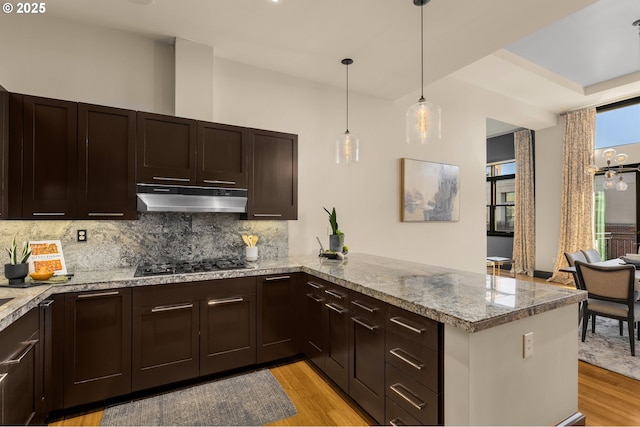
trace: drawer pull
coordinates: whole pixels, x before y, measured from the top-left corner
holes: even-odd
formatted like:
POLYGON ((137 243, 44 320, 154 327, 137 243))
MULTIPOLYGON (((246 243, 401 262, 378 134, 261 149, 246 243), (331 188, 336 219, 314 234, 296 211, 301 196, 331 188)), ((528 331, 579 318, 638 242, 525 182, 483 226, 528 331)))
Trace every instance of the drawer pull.
POLYGON ((0 374, 0 384, 2 383, 8 374, 6 373, 2 374, 0 374))
POLYGON ((150 311, 153 313, 171 311, 185 309, 194 307, 193 306, 192 302, 187 304, 172 305, 164 306, 159 306, 155 307, 150 311))
POLYGON ((323 299, 322 298, 317 296, 313 294, 307 294, 307 297, 313 300, 314 301, 319 303, 323 301, 323 299))
POLYGON ((267 277, 266 276, 265 281, 272 281, 283 280, 287 280, 291 278, 291 276, 287 275, 283 275, 285 276, 279 276, 267 277))
POLYGON ((255 217, 280 217, 283 215, 281 214, 276 214, 260 213, 256 213, 252 215, 255 217))
POLYGON ((380 328, 376 325, 370 325, 364 322, 358 318, 357 317, 353 317, 350 319, 356 323, 362 326, 371 331, 374 331, 380 328))
POLYGON ((309 282, 308 280, 307 285, 316 289, 321 289, 323 286, 320 284, 310 281, 309 282))
POLYGON ((120 217, 124 216, 124 213, 116 212, 109 213, 107 212, 91 212, 87 214, 90 216, 103 216, 116 217, 120 217))
POLYGON ((357 301, 351 301, 351 303, 357 307, 358 307, 367 311, 370 313, 373 313, 379 309, 376 307, 370 307, 356 300, 357 301))
POLYGON ((208 301, 208 305, 210 306, 224 304, 235 303, 242 302, 245 300, 241 297, 236 297, 238 298, 229 298, 210 300, 208 301))
POLYGON ((406 352, 400 348, 395 348, 388 351, 393 355, 404 362, 416 369, 421 371, 424 366, 424 363, 422 363, 417 359, 406 352), (419 363, 412 361, 411 359, 417 360, 419 363), (405 353, 404 357, 401 353, 405 353))
POLYGON ((390 319, 391 322, 403 327, 413 332, 420 334, 421 334, 426 330, 423 328, 419 328, 421 329, 416 328, 401 321, 402 319, 399 317, 394 317, 390 319))
POLYGON ((419 400, 420 399, 408 390, 400 383, 395 383, 397 384, 390 385, 389 388, 410 404, 416 409, 421 410, 427 405, 427 403, 419 400))
POLYGON ((60 212, 33 212, 32 216, 64 216, 65 214, 66 213, 60 212))
POLYGON ((215 180, 210 180, 204 179, 203 182, 209 184, 220 184, 235 185, 236 181, 215 180))
POLYGON ((119 294, 119 291, 109 291, 107 292, 94 293, 84 294, 80 294, 79 293, 78 298, 82 299, 87 298, 95 298, 109 296, 114 296, 119 294))
POLYGON ((392 426, 406 426, 407 424, 400 418, 395 418, 391 420, 390 419, 389 424, 392 426))
POLYGON ((167 177, 153 176, 152 180, 165 181, 185 182, 189 182, 190 180, 191 179, 185 178, 181 178, 167 177))
POLYGON ((25 341, 21 344, 25 345, 24 349, 20 353, 18 356, 12 359, 6 360, 0 363, 2 366, 19 364, 24 358, 39 341, 40 340, 34 339, 36 340, 31 340, 25 341))
POLYGON ((332 303, 329 303, 325 304, 326 307, 338 313, 339 314, 343 314, 348 311, 347 310, 332 303))
POLYGON ((341 300, 342 299, 345 297, 341 294, 337 292, 330 290, 325 290, 324 292, 329 295, 341 300))

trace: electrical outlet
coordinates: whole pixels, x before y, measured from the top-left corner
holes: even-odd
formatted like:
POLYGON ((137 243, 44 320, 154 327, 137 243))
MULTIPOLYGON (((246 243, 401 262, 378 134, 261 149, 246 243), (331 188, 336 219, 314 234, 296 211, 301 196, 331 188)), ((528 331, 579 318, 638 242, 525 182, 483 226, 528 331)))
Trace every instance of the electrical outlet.
POLYGON ((523 335, 523 358, 529 358, 533 356, 533 332, 530 332, 523 335))
POLYGON ((80 242, 86 242, 87 240, 87 230, 77 230, 77 241, 80 242))

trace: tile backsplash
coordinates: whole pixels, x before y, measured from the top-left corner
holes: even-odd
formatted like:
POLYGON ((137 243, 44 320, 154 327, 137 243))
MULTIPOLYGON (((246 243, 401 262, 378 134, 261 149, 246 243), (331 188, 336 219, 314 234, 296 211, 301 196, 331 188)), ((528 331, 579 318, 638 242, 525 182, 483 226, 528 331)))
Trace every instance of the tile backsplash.
POLYGON ((143 262, 150 262, 184 260, 190 261, 218 257, 244 257, 244 243, 241 237, 245 233, 259 236, 259 259, 288 257, 288 223, 284 221, 252 221, 240 220, 237 214, 220 214, 141 213, 137 221, 0 221, 0 247, 10 246, 14 234, 19 242, 27 240, 61 240, 68 271, 92 271, 135 266, 143 262), (87 242, 77 242, 77 233, 79 229, 87 230, 87 242))

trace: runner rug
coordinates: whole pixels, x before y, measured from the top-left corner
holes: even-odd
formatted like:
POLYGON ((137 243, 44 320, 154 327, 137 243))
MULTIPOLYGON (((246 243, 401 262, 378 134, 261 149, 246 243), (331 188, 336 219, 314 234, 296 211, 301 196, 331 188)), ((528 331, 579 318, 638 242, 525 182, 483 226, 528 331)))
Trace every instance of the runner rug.
MULTIPOLYGON (((635 339, 636 356, 631 356, 627 322, 623 322, 623 336, 619 336, 619 330, 618 321, 602 317, 596 317, 596 329, 595 333, 591 333, 591 322, 589 322, 586 338, 584 343, 579 340, 579 354, 578 358, 586 362, 623 375, 629 377, 640 380, 640 343, 635 339)), ((581 333, 581 324, 579 330, 579 338, 581 333)), ((637 338, 637 332, 634 338, 637 338)))
POLYGON ((222 379, 129 402, 106 407, 100 425, 108 426, 259 426, 292 416, 297 413, 296 408, 268 369, 258 371, 222 379))

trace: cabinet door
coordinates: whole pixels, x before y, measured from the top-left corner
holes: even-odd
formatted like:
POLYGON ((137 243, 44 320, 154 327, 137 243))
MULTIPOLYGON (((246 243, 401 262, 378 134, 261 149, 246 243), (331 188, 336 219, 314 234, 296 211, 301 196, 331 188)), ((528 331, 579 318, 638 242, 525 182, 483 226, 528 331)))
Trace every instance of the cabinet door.
POLYGON ((325 372, 343 391, 348 391, 348 387, 349 377, 348 373, 349 359, 349 320, 348 291, 329 283, 324 291, 327 298, 325 305, 326 316, 325 319, 326 324, 325 328, 326 332, 325 359, 325 372))
POLYGON ((149 113, 137 112, 137 166, 138 182, 143 183, 168 184, 196 184, 196 156, 197 128, 195 120, 149 113))
POLYGON ((78 135, 79 139, 78 150, 79 167, 78 172, 78 218, 95 219, 136 219, 135 140, 136 136, 135 132, 136 120, 134 111, 79 103, 78 120, 78 135))
POLYGON ((197 377, 199 373, 199 306, 192 296, 191 286, 187 284, 134 288, 133 293, 133 320, 132 333, 133 337, 132 362, 132 389, 135 391, 197 377))
POLYGON ((23 100, 23 130, 22 219, 73 219, 76 214, 77 176, 77 104, 73 102, 28 96, 24 95, 23 100))
POLYGON ((8 156, 9 140, 9 94, 0 85, 0 219, 6 219, 9 217, 8 210, 8 193, 9 177, 8 172, 9 160, 8 156))
POLYGON ((217 281, 222 283, 209 282, 209 296, 201 302, 200 372, 200 376, 256 364, 256 307, 255 278, 240 278, 217 281))
POLYGON ((301 291, 300 299, 301 333, 300 343, 302 352, 319 368, 323 371, 325 370, 325 357, 324 353, 325 341, 325 325, 324 316, 325 310, 324 306, 325 302, 324 286, 323 282, 312 277, 306 277, 304 285, 299 287, 301 291))
POLYGON ((297 219, 297 182, 298 176, 297 165, 298 161, 297 148, 297 135, 288 134, 257 130, 252 130, 251 137, 251 157, 248 210, 248 219, 270 219, 293 220, 297 219))
POLYGON ((90 292, 65 294, 64 370, 64 407, 68 408, 126 394, 131 392, 131 289, 115 289, 90 292))
POLYGON ((289 274, 260 277, 258 281, 258 300, 257 363, 263 363, 295 355, 297 351, 295 339, 295 289, 293 276, 289 274))
POLYGON ((196 175, 198 185, 235 188, 247 188, 249 155, 248 132, 246 128, 207 122, 198 122, 197 170, 196 175))
POLYGON ((350 354, 349 395, 379 423, 384 422, 385 382, 385 323, 387 306, 383 302, 352 291, 350 306, 351 310, 350 331, 351 350, 350 354))
POLYGON ((0 337, 2 344, 0 351, 0 387, 2 391, 0 398, 2 405, 2 425, 24 425, 34 422, 42 422, 42 382, 43 368, 42 347, 40 342, 39 319, 38 309, 33 309, 3 331, 0 337))

